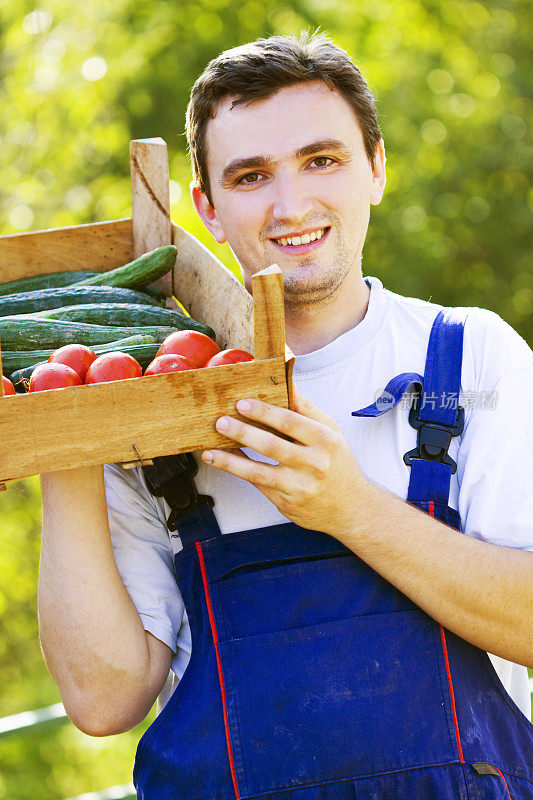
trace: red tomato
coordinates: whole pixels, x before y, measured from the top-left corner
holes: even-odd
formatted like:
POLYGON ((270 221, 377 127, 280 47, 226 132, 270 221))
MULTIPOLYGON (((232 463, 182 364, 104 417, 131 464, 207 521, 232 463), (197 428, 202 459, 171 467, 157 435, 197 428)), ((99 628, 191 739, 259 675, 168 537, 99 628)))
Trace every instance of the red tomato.
POLYGON ((193 368, 191 363, 187 357, 169 353, 156 357, 149 365, 146 369, 144 375, 151 375, 188 370, 193 368))
POLYGON ((207 367, 212 367, 222 365, 226 365, 241 362, 253 361, 254 357, 249 352, 238 349, 228 349, 219 352, 210 359, 205 365, 207 367))
POLYGON ((95 359, 89 367, 85 379, 85 384, 93 384, 101 382, 106 382, 139 377, 142 375, 142 369, 139 363, 129 354, 118 351, 113 351, 101 355, 95 359))
POLYGON ((68 344, 58 349, 52 354, 48 360, 49 363, 60 363, 65 364, 73 369, 78 375, 83 383, 87 372, 90 365, 97 357, 93 350, 87 346, 80 344, 68 344))
POLYGON ((15 394, 15 389, 13 383, 6 377, 2 375, 3 389, 3 395, 6 396, 15 394))
POLYGON ((177 331, 167 336, 157 352, 156 357, 166 354, 175 354, 184 356, 189 359, 193 368, 202 368, 210 358, 219 352, 219 348, 215 342, 208 336, 199 332, 190 330, 184 330, 182 331, 177 331))
POLYGON ((82 385, 82 382, 77 374, 71 367, 60 363, 54 364, 46 363, 37 366, 33 371, 30 378, 29 387, 30 392, 69 387, 70 386, 82 385))

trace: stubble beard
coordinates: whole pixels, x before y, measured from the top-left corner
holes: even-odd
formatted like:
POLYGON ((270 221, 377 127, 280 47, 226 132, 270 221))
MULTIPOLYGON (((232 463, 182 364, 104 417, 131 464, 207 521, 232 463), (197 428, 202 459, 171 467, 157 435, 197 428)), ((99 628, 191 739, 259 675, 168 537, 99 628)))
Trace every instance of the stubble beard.
POLYGON ((331 302, 349 271, 350 263, 336 259, 326 274, 312 274, 313 266, 313 261, 309 259, 300 263, 296 271, 283 276, 284 297, 286 308, 294 309, 331 302))
POLYGON ((347 249, 344 239, 338 234, 339 238, 335 255, 325 271, 323 266, 316 266, 313 257, 303 259, 297 268, 289 273, 283 275, 283 280, 285 305, 288 310, 302 310, 307 307, 329 304, 333 302, 347 276, 353 268, 360 260, 364 234, 360 238, 355 249, 351 251, 347 249))
MULTIPOLYGON (((300 312, 333 302, 347 276, 356 264, 360 264, 362 249, 366 233, 366 228, 361 232, 355 247, 348 248, 340 227, 334 218, 329 218, 337 239, 337 244, 332 260, 327 264, 317 264, 313 256, 304 257, 288 272, 283 272, 284 301, 286 310, 300 312)), ((253 270, 250 265, 242 266, 245 262, 239 255, 238 249, 232 250, 240 265, 246 287, 251 291, 251 275, 258 269, 256 260, 253 270)), ((275 262, 266 255, 264 259, 266 266, 275 262)), ((275 236, 276 232, 269 232, 267 236, 275 236)))

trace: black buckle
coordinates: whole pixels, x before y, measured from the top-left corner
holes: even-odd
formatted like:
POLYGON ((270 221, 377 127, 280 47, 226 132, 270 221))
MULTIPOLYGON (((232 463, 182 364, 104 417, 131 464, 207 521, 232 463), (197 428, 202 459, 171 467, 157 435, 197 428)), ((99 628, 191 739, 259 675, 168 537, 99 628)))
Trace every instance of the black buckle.
POLYGON ((212 497, 199 494, 193 479, 197 473, 198 467, 191 453, 177 455, 154 458, 154 464, 143 468, 146 481, 149 490, 154 496, 163 497, 171 508, 171 513, 167 520, 167 525, 170 531, 176 530, 177 522, 184 514, 203 502, 208 502, 211 508, 215 505, 212 497))
POLYGON ((456 473, 457 463, 447 454, 452 438, 461 434, 464 428, 465 417, 463 406, 458 406, 456 421, 454 426, 420 420, 418 416, 418 407, 421 394, 419 390, 414 398, 409 415, 409 424, 418 431, 417 440, 417 447, 406 453, 403 458, 405 464, 411 466, 413 459, 421 459, 433 462, 446 464, 452 466, 452 474, 456 473))

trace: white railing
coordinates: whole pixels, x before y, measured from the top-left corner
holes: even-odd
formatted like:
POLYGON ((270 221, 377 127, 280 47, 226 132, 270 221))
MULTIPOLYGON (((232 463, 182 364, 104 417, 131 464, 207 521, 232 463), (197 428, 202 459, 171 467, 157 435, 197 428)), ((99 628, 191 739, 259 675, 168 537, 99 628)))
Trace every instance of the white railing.
MULTIPOLYGON (((68 718, 62 703, 58 703, 47 707, 24 712, 0 718, 0 738, 21 733, 29 729, 56 721, 68 723, 68 718)), ((99 791, 85 793, 67 800, 135 800, 136 794, 133 783, 110 787, 99 791)))
MULTIPOLYGON (((0 719, 0 739, 5 736, 16 734, 27 729, 58 720, 69 722, 62 702, 51 706, 31 711, 26 711, 0 719)), ((85 793, 66 800, 135 800, 136 794, 133 784, 129 783, 108 788, 100 791, 85 793)), ((533 676, 529 681, 530 690, 533 697, 533 676)))

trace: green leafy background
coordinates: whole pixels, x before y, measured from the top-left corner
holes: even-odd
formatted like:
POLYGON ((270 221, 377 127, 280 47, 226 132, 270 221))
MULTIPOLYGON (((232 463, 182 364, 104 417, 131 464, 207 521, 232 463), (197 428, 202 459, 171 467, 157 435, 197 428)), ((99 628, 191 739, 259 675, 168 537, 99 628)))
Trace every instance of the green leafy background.
MULTIPOLYGON (((189 90, 204 65, 221 50, 263 35, 321 27, 354 57, 374 92, 387 150, 388 185, 382 205, 374 209, 364 254, 364 273, 379 276, 390 290, 447 304, 485 306, 497 312, 531 342, 533 338, 533 273, 529 259, 533 194, 528 167, 531 162, 531 14, 527 2, 457 0, 296 0, 292 3, 252 0, 113 0, 56 1, 0 0, 0 150, 1 156, 0 233, 11 233, 130 216, 129 139, 162 136, 169 146, 172 218, 199 237, 232 269, 237 269, 229 247, 216 245, 196 219, 188 193, 190 173, 182 130, 189 90)), ((39 484, 36 478, 14 484, 0 496, 0 716, 57 702, 60 697, 42 662, 37 640, 36 595, 40 525, 39 484)), ((129 780, 135 744, 142 730, 103 740, 85 736, 69 725, 57 724, 0 740, 0 800, 56 800, 129 780)))

